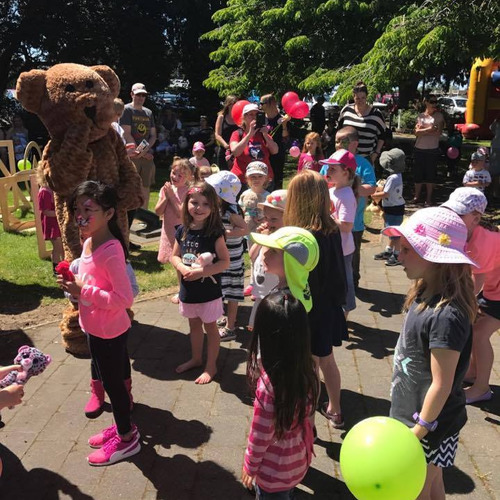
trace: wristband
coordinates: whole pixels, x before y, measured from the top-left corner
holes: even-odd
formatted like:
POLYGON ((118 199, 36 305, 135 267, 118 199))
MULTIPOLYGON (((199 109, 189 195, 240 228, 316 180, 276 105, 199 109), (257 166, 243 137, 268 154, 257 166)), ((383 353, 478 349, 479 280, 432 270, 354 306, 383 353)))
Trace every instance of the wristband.
POLYGON ((431 432, 435 431, 438 425, 438 421, 436 419, 432 422, 428 422, 422 419, 421 418, 418 412, 415 412, 413 416, 413 420, 419 425, 431 432))

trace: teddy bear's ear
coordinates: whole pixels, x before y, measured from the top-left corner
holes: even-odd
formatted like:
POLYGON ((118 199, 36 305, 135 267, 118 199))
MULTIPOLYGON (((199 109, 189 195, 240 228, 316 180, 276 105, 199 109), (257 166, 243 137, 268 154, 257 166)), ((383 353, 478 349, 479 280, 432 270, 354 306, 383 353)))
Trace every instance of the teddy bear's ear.
POLYGON ((35 69, 28 72, 21 73, 17 81, 16 90, 16 98, 27 111, 34 113, 38 113, 40 109, 42 98, 45 92, 46 86, 46 71, 35 69))
POLYGON ((118 77, 114 71, 110 67, 103 65, 99 65, 97 66, 92 66, 91 69, 95 71, 103 78, 110 88, 111 92, 114 97, 118 97, 120 90, 120 81, 118 77))

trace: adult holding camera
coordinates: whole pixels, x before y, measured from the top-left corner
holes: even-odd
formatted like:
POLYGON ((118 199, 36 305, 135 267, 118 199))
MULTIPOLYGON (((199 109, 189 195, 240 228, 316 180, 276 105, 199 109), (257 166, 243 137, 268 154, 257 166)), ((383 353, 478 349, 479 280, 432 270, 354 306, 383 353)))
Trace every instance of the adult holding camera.
POLYGON ((259 160, 265 163, 268 167, 268 176, 271 181, 274 177, 274 175, 269 156, 278 154, 278 145, 269 134, 264 122, 265 117, 256 104, 248 104, 243 107, 241 128, 233 132, 230 139, 230 147, 234 160, 231 172, 238 176, 242 184, 245 184, 245 174, 247 166, 251 161, 259 160))
POLYGON ((281 189, 283 184, 283 174, 286 157, 286 150, 289 139, 289 123, 290 117, 287 115, 282 115, 279 110, 277 101, 273 94, 266 94, 261 97, 260 102, 261 109, 266 114, 268 129, 274 132, 273 139, 278 146, 278 153, 271 153, 270 160, 270 164, 274 173, 274 189, 281 189))

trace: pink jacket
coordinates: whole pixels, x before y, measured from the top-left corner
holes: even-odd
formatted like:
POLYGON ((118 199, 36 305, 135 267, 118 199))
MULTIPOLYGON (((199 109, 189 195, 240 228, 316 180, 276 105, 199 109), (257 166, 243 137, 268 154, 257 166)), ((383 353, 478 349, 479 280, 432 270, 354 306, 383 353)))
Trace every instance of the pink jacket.
POLYGON ((130 282, 126 270, 125 256, 120 242, 114 239, 103 244, 90 254, 88 249, 89 239, 84 242, 78 274, 80 280, 84 282, 79 299, 79 321, 81 328, 87 333, 102 338, 114 338, 124 333, 130 328, 131 322, 126 310, 132 306, 133 300, 133 294, 130 282))

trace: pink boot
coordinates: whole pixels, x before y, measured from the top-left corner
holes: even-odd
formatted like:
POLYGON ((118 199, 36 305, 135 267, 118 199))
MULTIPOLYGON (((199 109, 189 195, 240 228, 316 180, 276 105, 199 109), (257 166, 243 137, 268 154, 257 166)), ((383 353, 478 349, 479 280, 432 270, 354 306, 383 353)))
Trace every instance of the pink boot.
POLYGON ((129 394, 130 400, 130 411, 134 410, 133 409, 134 404, 133 401, 133 396, 131 391, 132 385, 132 381, 130 377, 129 379, 125 379, 125 385, 129 394))
POLYGON ((105 391, 102 382, 99 380, 91 380, 91 395, 89 400, 86 405, 84 410, 85 414, 88 418, 97 418, 103 411, 103 407, 105 395, 105 391))

